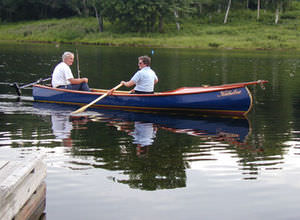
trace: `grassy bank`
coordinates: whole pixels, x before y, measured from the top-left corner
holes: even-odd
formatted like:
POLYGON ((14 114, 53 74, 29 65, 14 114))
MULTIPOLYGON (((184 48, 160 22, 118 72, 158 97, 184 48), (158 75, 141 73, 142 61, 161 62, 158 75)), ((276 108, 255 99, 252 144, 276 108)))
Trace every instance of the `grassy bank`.
POLYGON ((285 19, 283 17, 277 25, 271 22, 257 22, 254 17, 256 13, 252 13, 252 18, 242 19, 233 18, 226 24, 220 23, 209 24, 209 22, 189 21, 185 21, 181 26, 181 30, 177 31, 175 25, 165 25, 165 33, 149 33, 145 34, 139 33, 120 33, 120 30, 108 23, 104 24, 105 32, 99 33, 97 29, 97 22, 95 18, 83 18, 55 19, 21 23, 0 24, 0 40, 38 42, 73 43, 80 43, 106 45, 127 46, 172 47, 193 48, 210 49, 208 48, 229 49, 292 49, 296 50, 300 49, 300 16, 295 15, 291 18, 285 19))

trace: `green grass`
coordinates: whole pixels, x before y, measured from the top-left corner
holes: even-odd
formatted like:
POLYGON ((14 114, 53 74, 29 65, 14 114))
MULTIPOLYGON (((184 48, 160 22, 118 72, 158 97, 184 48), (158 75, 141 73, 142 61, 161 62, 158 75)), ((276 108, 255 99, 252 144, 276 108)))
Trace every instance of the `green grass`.
POLYGON ((104 24, 105 31, 102 33, 98 33, 98 26, 96 18, 77 18, 44 20, 31 22, 0 24, 0 40, 5 41, 51 42, 60 43, 80 43, 106 45, 121 46, 163 47, 194 48, 207 49, 211 48, 218 49, 292 49, 296 50, 300 49, 300 13, 299 15, 293 11, 281 15, 281 19, 279 24, 275 25, 273 21, 274 17, 273 13, 265 14, 261 14, 261 20, 256 22, 256 13, 247 11, 238 12, 230 14, 228 24, 222 24, 223 15, 219 14, 213 18, 219 22, 209 23, 212 22, 201 18, 190 20, 185 20, 181 26, 181 30, 177 32, 175 24, 165 24, 165 33, 119 33, 117 27, 109 23, 104 24))

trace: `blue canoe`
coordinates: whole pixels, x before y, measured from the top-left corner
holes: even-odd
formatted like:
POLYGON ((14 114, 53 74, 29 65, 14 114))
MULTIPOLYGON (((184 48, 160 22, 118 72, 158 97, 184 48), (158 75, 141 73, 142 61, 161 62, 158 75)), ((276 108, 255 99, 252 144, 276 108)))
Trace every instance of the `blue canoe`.
MULTIPOLYGON (((202 114, 213 114, 236 115, 240 116, 245 115, 251 110, 253 101, 252 96, 247 86, 251 85, 267 83, 267 81, 259 80, 258 81, 230 84, 226 84, 218 86, 188 87, 183 87, 175 90, 164 92, 157 92, 153 94, 131 94, 127 91, 115 91, 113 95, 107 96, 96 103, 92 107, 108 108, 115 109, 122 109, 150 111, 185 112, 194 112, 202 114)), ((35 101, 76 105, 85 105, 91 102, 107 92, 109 90, 93 89, 89 92, 54 88, 47 86, 38 84, 33 86, 33 97, 35 101)))

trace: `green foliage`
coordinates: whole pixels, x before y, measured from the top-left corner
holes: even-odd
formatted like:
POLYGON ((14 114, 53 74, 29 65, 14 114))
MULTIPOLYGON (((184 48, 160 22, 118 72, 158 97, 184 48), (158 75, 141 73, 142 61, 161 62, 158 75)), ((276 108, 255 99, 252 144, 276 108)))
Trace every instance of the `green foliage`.
POLYGON ((0 28, 0 40, 18 40, 52 42, 62 42, 75 43, 79 42, 108 45, 122 45, 172 47, 219 48, 261 48, 265 49, 282 48, 299 48, 300 1, 290 0, 276 0, 271 7, 270 2, 261 0, 260 17, 257 21, 256 0, 248 0, 248 5, 243 1, 233 1, 227 24, 223 24, 227 0, 158 0, 154 1, 144 0, 88 0, 84 1, 78 0, 65 1, 54 0, 50 3, 36 0, 29 0, 26 5, 23 0, 14 1, 10 0, 2 0, 0 4, 1 19, 8 20, 23 6, 29 11, 22 11, 21 17, 30 12, 29 6, 36 3, 31 12, 35 12, 37 8, 44 10, 38 12, 36 16, 55 16, 54 9, 60 10, 64 7, 81 17, 44 20, 33 22, 11 23, 1 23, 0 28), (279 22, 275 25, 275 9, 279 4, 279 22), (105 31, 99 34, 99 24, 104 23, 105 31), (180 23, 180 31, 176 28, 180 23), (97 13, 98 21, 94 17, 97 13))
MULTIPOLYGON (((201 24, 221 24, 223 23, 228 1, 226 0, 148 0, 51 0, 2 0, 0 3, 0 21, 5 22, 13 22, 29 20, 37 20, 51 18, 68 18, 74 16, 79 16, 85 18, 92 16, 96 16, 98 20, 95 24, 98 28, 96 30, 101 31, 105 30, 103 23, 108 20, 113 26, 114 32, 138 32, 143 33, 156 32, 165 33, 175 30, 184 26, 185 19, 194 19, 201 24)), ((284 22, 288 19, 293 19, 295 20, 299 18, 300 4, 299 0, 261 0, 261 6, 259 22, 263 24, 274 24, 275 11, 279 11, 280 18, 279 22, 284 22)), ((256 22, 257 16, 257 0, 241 0, 232 2, 227 23, 256 22)), ((66 35, 72 33, 76 35, 66 37, 70 39, 83 36, 75 32, 66 33, 66 35)), ((93 33, 93 29, 87 29, 87 33, 93 33)), ((26 32, 26 37, 30 35, 30 32, 26 32)))
POLYGON ((75 11, 72 10, 72 8, 68 7, 68 0, 54 0, 50 1, 42 0, 0 0, 0 17, 3 21, 7 21, 9 22, 13 21, 36 20, 48 18, 56 18, 69 17, 75 15, 75 11))
POLYGON ((185 9, 186 0, 158 0, 154 1, 144 0, 128 0, 124 1, 114 0, 106 0, 104 4, 105 6, 103 12, 104 16, 111 22, 117 25, 119 28, 134 32, 144 32, 163 31, 163 22, 168 21, 175 20, 174 11, 181 12, 185 9))
POLYGON ((78 40, 91 33, 97 32, 95 22, 96 24, 96 20, 92 18, 81 19, 77 18, 70 19, 56 19, 39 21, 35 22, 19 23, 4 25, 0 28, 0 32, 6 32, 6 34, 1 36, 0 39, 4 38, 8 40, 12 39, 19 40, 41 41, 45 41, 72 42, 78 40))
POLYGON ((104 45, 125 46, 160 47, 177 47, 209 49, 209 48, 226 49, 299 49, 300 41, 299 27, 300 23, 299 19, 286 20, 278 25, 270 24, 265 24, 262 22, 242 20, 239 22, 233 22, 226 24, 205 24, 201 23, 196 20, 187 19, 182 22, 182 28, 179 32, 174 23, 164 25, 166 33, 157 33, 127 32, 121 33, 117 30, 115 25, 105 21, 106 31, 99 34, 97 27, 97 20, 92 17, 88 18, 53 19, 33 22, 11 23, 0 25, 0 40, 16 40, 25 41, 79 43, 104 45))

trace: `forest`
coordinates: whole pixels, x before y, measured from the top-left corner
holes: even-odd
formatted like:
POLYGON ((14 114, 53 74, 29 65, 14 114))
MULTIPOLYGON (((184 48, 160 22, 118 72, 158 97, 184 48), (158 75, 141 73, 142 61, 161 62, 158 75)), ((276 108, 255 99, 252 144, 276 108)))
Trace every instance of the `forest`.
POLYGON ((299 13, 299 9, 300 0, 2 0, 0 3, 0 24, 5 24, 14 22, 44 20, 45 19, 57 19, 75 17, 95 17, 97 21, 99 33, 105 31, 105 22, 112 24, 122 31, 147 33, 152 32, 162 33, 166 31, 164 27, 167 24, 175 24, 178 31, 183 23, 195 20, 201 23, 210 24, 225 24, 231 22, 231 13, 238 13, 238 16, 258 22, 262 22, 270 24, 279 24, 282 18, 296 19, 299 13), (252 12, 250 17, 248 12, 252 12))

